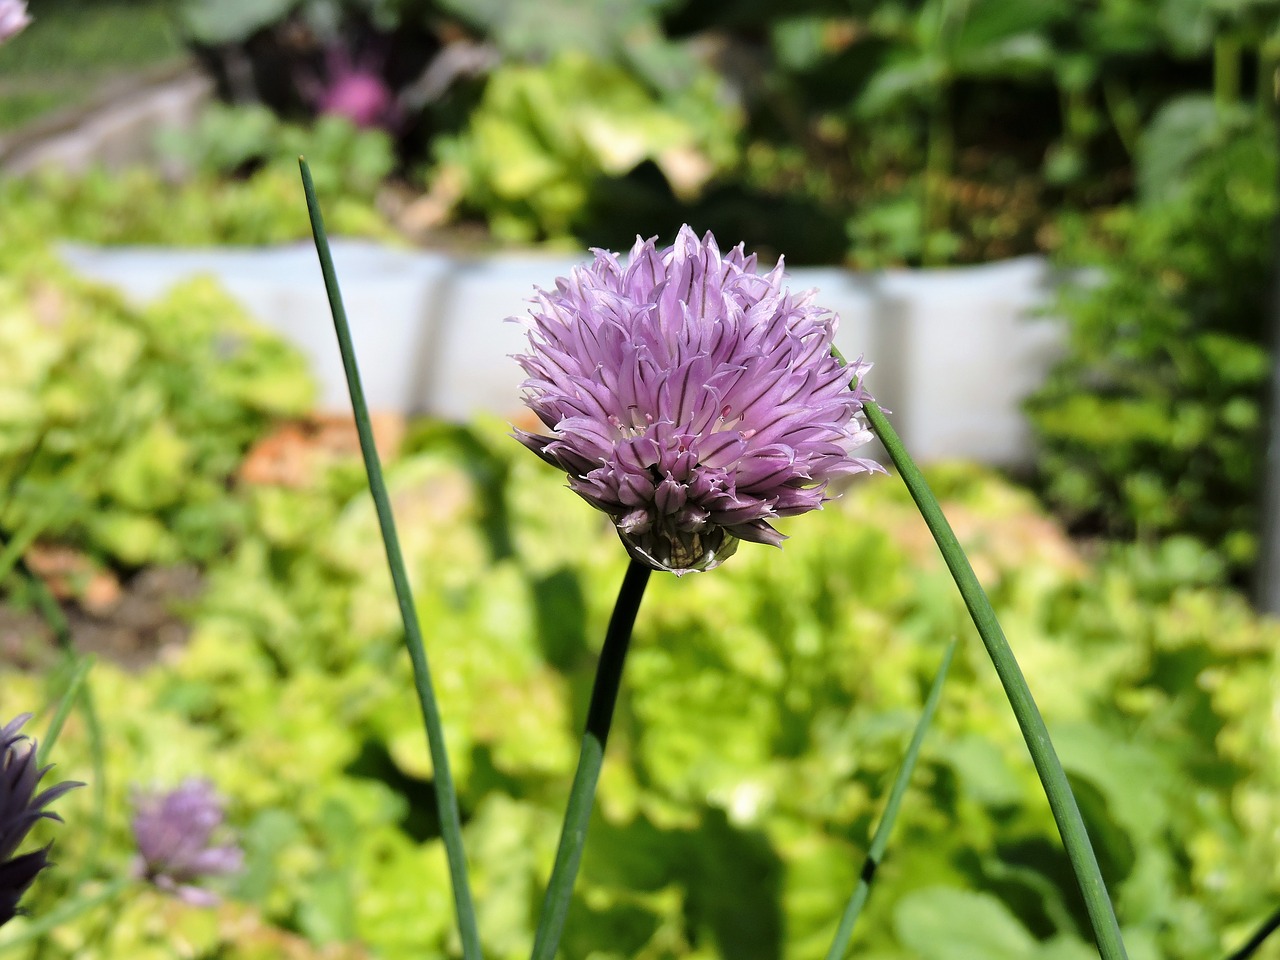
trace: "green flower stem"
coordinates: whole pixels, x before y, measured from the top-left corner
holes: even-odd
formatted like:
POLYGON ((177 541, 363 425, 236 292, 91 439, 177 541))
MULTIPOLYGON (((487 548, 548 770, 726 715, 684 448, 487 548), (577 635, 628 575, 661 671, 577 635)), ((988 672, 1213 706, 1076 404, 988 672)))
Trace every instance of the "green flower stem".
POLYGON ((1110 120, 1123 147, 1131 159, 1137 156, 1143 131, 1143 119, 1135 98, 1114 75, 1102 77, 1101 84, 1104 102, 1110 120))
POLYGON ((61 904, 55 909, 27 923, 18 930, 0 940, 0 954, 21 945, 43 937, 61 925, 98 906, 115 900, 137 882, 131 877, 119 877, 100 889, 61 904))
POLYGON ((1280 926, 1280 910, 1277 910, 1260 926, 1243 946, 1229 956, 1226 960, 1248 960, 1255 955, 1265 942, 1280 926))
POLYGON ((954 637, 948 644, 905 755, 890 792, 883 815, 875 831, 856 887, 844 911, 826 960, 841 960, 846 955, 855 925, 866 902, 875 873, 884 856, 892 829, 918 759, 925 735, 935 714, 957 643, 954 637))
POLYGON ((923 190, 921 254, 923 266, 938 266, 947 259, 945 255, 939 255, 934 237, 948 228, 950 216, 947 186, 954 166, 955 134, 951 111, 951 92, 948 82, 944 80, 938 89, 933 91, 934 101, 929 113, 923 190))
POLYGON ((420 628, 375 444, 345 311, 310 170, 303 157, 298 158, 314 240, 320 262, 346 376, 365 466, 383 537, 388 563, 404 626, 405 642, 413 667, 415 683, 433 765, 438 814, 448 862, 464 959, 480 960, 481 949, 466 864, 456 792, 449 765, 442 724, 434 692, 420 628))
POLYGON ((1125 960, 1127 956, 1115 913, 1074 795, 1034 699, 988 599, 929 486, 880 408, 872 401, 864 406, 866 417, 886 449, 931 532, 956 583, 1003 686, 1023 734, 1044 789, 1087 908, 1099 953, 1104 960, 1125 960))
POLYGON ((533 960, 552 960, 558 948, 583 850, 596 789, 634 623, 651 571, 649 567, 632 560, 625 575, 606 633, 589 705, 582 745, 555 860, 538 925, 532 955, 533 960))

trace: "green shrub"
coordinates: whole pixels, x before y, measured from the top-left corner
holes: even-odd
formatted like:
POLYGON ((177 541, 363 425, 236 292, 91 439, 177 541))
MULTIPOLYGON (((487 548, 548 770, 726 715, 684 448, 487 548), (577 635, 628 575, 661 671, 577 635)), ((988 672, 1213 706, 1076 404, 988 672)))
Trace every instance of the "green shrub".
POLYGON ((1264 439, 1261 400, 1269 372, 1268 341, 1273 223, 1277 207, 1274 138, 1262 124, 1224 130, 1216 147, 1192 162, 1181 185, 1148 204, 1120 210, 1109 217, 1105 239, 1089 248, 1087 256, 1105 264, 1100 275, 1069 288, 1058 308, 1069 324, 1069 353, 1027 407, 1041 446, 1040 468, 1047 497, 1075 523, 1110 534, 1148 539, 1175 533, 1191 534, 1221 553, 1229 567, 1239 571, 1253 558, 1264 439))
POLYGON ((379 129, 360 129, 342 116, 323 116, 309 124, 284 122, 263 105, 230 107, 214 103, 205 108, 193 130, 173 132, 162 138, 166 154, 203 177, 214 178, 239 175, 269 167, 296 178, 298 155, 305 155, 318 191, 327 196, 340 196, 364 203, 373 203, 383 182, 395 167, 395 157, 390 135, 379 129))
POLYGON ((493 74, 467 128, 459 136, 442 139, 436 146, 440 164, 433 176, 461 194, 463 208, 484 216, 495 236, 504 240, 567 239, 584 222, 598 181, 628 173, 644 160, 655 164, 676 194, 695 198, 711 177, 736 161, 740 117, 722 102, 718 81, 711 73, 699 73, 687 87, 660 96, 624 68, 573 54, 562 54, 543 66, 507 65, 493 74))
POLYGON ((115 294, 69 276, 48 252, 22 250, 17 244, 0 244, 7 262, 0 278, 0 465, 0 529, 5 539, 41 537, 67 543, 125 568, 183 560, 208 561, 228 547, 244 517, 226 487, 250 444, 274 418, 306 412, 314 395, 301 356, 251 322, 236 303, 206 279, 184 284, 147 309, 129 306, 115 294))
POLYGON ((305 154, 325 205, 330 233, 395 242, 396 232, 376 207, 377 194, 394 161, 388 136, 380 131, 360 131, 341 118, 327 117, 310 126, 284 123, 263 108, 212 107, 192 132, 169 138, 166 148, 174 160, 189 169, 187 178, 175 183, 151 168, 136 168, 120 172, 100 170, 74 175, 52 169, 20 178, 0 178, 0 233, 17 246, 21 237, 39 245, 55 238, 107 245, 134 244, 175 246, 258 245, 285 243, 310 238, 309 222, 299 196, 298 155, 305 154))

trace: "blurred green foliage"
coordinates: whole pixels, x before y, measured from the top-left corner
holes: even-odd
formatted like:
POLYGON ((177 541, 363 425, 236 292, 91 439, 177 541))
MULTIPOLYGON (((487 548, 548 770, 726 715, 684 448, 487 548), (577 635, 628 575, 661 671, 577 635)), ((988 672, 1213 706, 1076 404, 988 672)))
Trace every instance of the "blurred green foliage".
POLYGON ((305 153, 318 188, 326 200, 326 215, 332 233, 396 242, 397 234, 376 206, 377 193, 394 162, 388 135, 380 131, 361 131, 342 118, 327 117, 310 126, 283 122, 264 108, 214 108, 206 112, 194 130, 164 140, 171 164, 180 165, 187 174, 178 182, 149 167, 118 171, 94 170, 76 176, 50 168, 32 175, 0 179, 0 233, 15 246, 25 243, 42 244, 50 237, 107 245, 124 244, 181 246, 262 245, 300 240, 310 236, 309 222, 299 200, 297 157, 305 153))
MULTIPOLYGON (((1048 498, 1078 524, 1107 534, 1151 538, 1177 532, 1193 535, 1219 552, 1232 571, 1245 570, 1255 554, 1259 496, 1265 440, 1262 400, 1270 372, 1268 322, 1273 230, 1277 208, 1275 136, 1265 125, 1245 120, 1198 130, 1200 140, 1215 136, 1213 148, 1187 152, 1146 203, 1111 214, 1102 237, 1086 240, 1074 249, 1074 258, 1097 266, 1090 280, 1068 287, 1058 309, 1068 320, 1069 354, 1027 406, 1042 448, 1040 466, 1048 498)), ((1165 149, 1156 133, 1174 132, 1176 123, 1151 131, 1153 151, 1165 149)))
POLYGON ((29 6, 34 21, 22 32, 21 41, 0 45, 0 133, 7 132, 48 113, 81 105, 101 94, 106 85, 141 69, 153 69, 181 63, 184 50, 162 3, 133 0, 39 0, 29 6))
POLYGON ((206 177, 242 175, 266 168, 297 176, 297 157, 305 154, 318 188, 328 195, 372 204, 382 183, 395 168, 395 158, 390 136, 380 129, 360 129, 345 118, 329 115, 309 125, 284 121, 263 106, 228 107, 215 104, 203 111, 194 129, 167 134, 160 144, 169 158, 190 173, 206 177))
POLYGON ((411 22, 427 18, 436 11, 435 4, 428 0, 223 0, 213 5, 195 0, 174 0, 172 6, 177 26, 183 35, 201 44, 244 43, 263 31, 291 19, 323 32, 330 32, 336 29, 344 16, 357 16, 369 19, 383 29, 391 29, 406 21, 411 22))
POLYGON ((1236 112, 1264 112, 1271 99, 1271 71, 1280 56, 1280 3, 1206 0, 1092 0, 1086 4, 1049 0, 1015 4, 969 0, 903 0, 845 3, 816 1, 782 7, 759 2, 724 8, 685 4, 667 17, 671 34, 690 38, 724 32, 734 39, 739 58, 723 57, 724 73, 743 93, 748 114, 747 164, 765 189, 802 190, 845 212, 849 259, 862 266, 982 261, 1055 245, 1054 231, 1045 229, 1059 212, 1113 205, 1130 197, 1134 184, 1159 180, 1171 160, 1206 146, 1220 117, 1236 112), (1153 149, 1144 141, 1168 110, 1189 100, 1209 100, 1216 116, 1153 149), (775 161, 762 167, 752 162, 751 151, 775 161), (764 26, 767 44, 752 43, 764 26))
MULTIPOLYGON (((947 636, 965 640, 855 944, 858 955, 875 958, 1086 957, 1087 922, 1019 733, 922 522, 900 484, 879 478, 858 484, 820 513, 790 522, 785 550, 745 549, 713 576, 655 579, 641 612, 564 953, 565 957, 823 957, 947 636)), ((57 861, 26 901, 34 916, 128 868, 127 797, 131 786, 208 775, 228 797, 249 861, 215 916, 144 891, 57 930, 41 957, 173 957, 176 942, 205 957, 340 956, 348 943, 385 958, 456 954, 444 861, 431 806, 431 772, 374 515, 358 462, 350 459, 287 486, 236 484, 224 494, 247 516, 231 549, 207 563, 206 591, 190 610, 191 641, 132 674, 104 661, 89 678, 106 725, 106 833, 92 834, 89 790, 64 798, 57 861)), ((1220 956, 1269 911, 1279 890, 1274 754, 1278 631, 1216 585, 1204 551, 1188 540, 1081 556, 1025 494, 985 472, 956 466, 931 477, 989 589, 1059 743, 1137 960, 1220 956)), ((497 959, 526 954, 571 773, 598 645, 626 559, 606 520, 563 489, 563 479, 508 438, 506 424, 484 420, 466 428, 419 424, 387 471, 453 756, 486 952, 497 959)), ((2 668, 7 710, 37 708, 55 689, 41 673, 2 668)), ((86 730, 74 716, 58 742, 59 775, 83 779, 90 767, 86 730)), ((142 383, 112 397, 127 409, 142 383)))
POLYGON ((508 67, 493 75, 465 131, 437 143, 437 177, 456 182, 465 209, 483 213, 497 238, 504 240, 570 239, 586 222, 594 194, 605 179, 621 177, 644 162, 653 163, 677 192, 695 198, 709 179, 735 161, 740 117, 719 100, 715 77, 704 72, 689 85, 660 99, 620 67, 587 59, 579 54, 562 54, 544 66, 508 67))
MULTIPOLYGON (((298 99, 267 87, 282 83, 271 58, 297 59, 298 36, 309 37, 311 61, 331 49, 384 50, 382 77, 410 110, 412 131, 396 141, 406 172, 429 164, 428 179, 462 216, 483 221, 500 240, 564 239, 617 247, 638 233, 670 236, 681 222, 732 223, 735 236, 758 248, 776 240, 776 223, 814 222, 809 245, 794 262, 848 262, 861 267, 978 262, 1056 246, 1056 214, 1108 206, 1162 189, 1160 184, 1211 142, 1222 119, 1266 107, 1272 67, 1280 60, 1280 2, 1207 0, 1030 0, 1015 5, 994 0, 806 0, 800 3, 695 4, 686 0, 563 0, 535 5, 513 0, 278 0, 213 7, 184 0, 178 13, 195 45, 248 57, 257 94, 278 109, 298 99), (492 54, 487 79, 457 65, 481 48, 492 54), (454 78, 423 101, 419 85, 433 70, 454 78), (673 140, 686 155, 678 164, 668 156, 673 140), (628 127, 625 136, 599 118, 628 127)), ((292 72, 319 69, 301 59, 292 72)))
MULTIPOLYGON (((784 248, 793 262, 846 262, 861 267, 979 262, 1058 246, 1057 215, 1160 195, 1164 183, 1215 142, 1220 126, 1257 112, 1270 101, 1270 73, 1280 58, 1280 2, 1214 0, 1037 0, 1014 4, 991 0, 806 0, 800 3, 695 4, 686 0, 561 0, 536 5, 514 0, 278 0, 211 4, 182 0, 169 7, 176 29, 215 78, 219 94, 242 105, 256 99, 291 119, 315 116, 321 91, 353 65, 377 78, 398 101, 388 120, 399 173, 438 188, 433 203, 482 222, 501 240, 561 239, 623 247, 637 234, 670 236, 683 221, 728 230, 752 248, 784 248)), ((228 143, 239 144, 261 125, 246 115, 242 131, 224 124, 228 143)), ((159 4, 134 2, 132 8, 159 17, 159 4)), ((28 36, 0 55, 15 58, 28 36)), ((39 55, 38 18, 29 46, 39 55)))
POLYGON ((190 282, 146 309, 133 308, 109 292, 72 278, 44 248, 22 248, 20 239, 4 233, 0 299, 0 523, 6 539, 17 535, 71 543, 100 559, 125 567, 219 556, 238 535, 246 516, 225 490, 248 445, 273 418, 307 411, 314 389, 300 356, 250 323, 237 305, 209 281, 190 282))

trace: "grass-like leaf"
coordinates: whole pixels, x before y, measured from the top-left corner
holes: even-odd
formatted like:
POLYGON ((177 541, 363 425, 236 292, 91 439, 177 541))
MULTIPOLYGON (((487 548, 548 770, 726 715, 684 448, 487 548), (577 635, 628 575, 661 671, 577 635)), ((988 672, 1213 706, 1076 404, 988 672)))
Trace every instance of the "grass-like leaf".
POLYGON ((54 715, 51 719, 45 735, 39 742, 39 751, 38 766, 46 763, 67 719, 79 696, 94 659, 93 655, 79 656, 70 661, 70 672, 65 689, 54 715))
POLYGON ((892 829, 918 759, 925 735, 935 714, 957 643, 954 637, 947 645, 940 665, 890 792, 882 817, 876 828, 861 871, 859 881, 844 911, 831 947, 826 960, 842 960, 847 951, 855 925, 867 900, 875 873, 884 856, 892 829))
POLYGON ((310 220, 343 363, 363 458, 405 631, 405 642, 412 664, 415 683, 433 765, 438 814, 448 862, 464 959, 480 960, 481 950, 462 839, 460 816, 442 726, 416 610, 408 580, 357 365, 349 327, 311 174, 305 159, 298 158, 310 220))
POLYGON ((884 446, 932 534, 955 581, 1002 684, 1030 752, 1073 869, 1088 912, 1097 947, 1103 960, 1128 960, 1119 925, 1078 806, 1033 695, 987 597, 936 498, 889 421, 875 402, 865 404, 866 417, 884 446))
MULTIPOLYGON (((982 587, 928 483, 878 404, 871 400, 864 405, 865 416, 885 448, 935 540, 995 668, 1028 747, 1084 899, 1097 946, 1102 960, 1128 960, 1115 911, 1102 877, 1098 861, 1065 772, 1053 746, 1045 724, 1025 678, 982 587)), ((843 363, 847 361, 834 346, 831 352, 843 363)))
POLYGON ((1280 928, 1280 909, 1278 909, 1259 927, 1244 945, 1229 956, 1226 960, 1248 960, 1253 957, 1271 935, 1280 928))

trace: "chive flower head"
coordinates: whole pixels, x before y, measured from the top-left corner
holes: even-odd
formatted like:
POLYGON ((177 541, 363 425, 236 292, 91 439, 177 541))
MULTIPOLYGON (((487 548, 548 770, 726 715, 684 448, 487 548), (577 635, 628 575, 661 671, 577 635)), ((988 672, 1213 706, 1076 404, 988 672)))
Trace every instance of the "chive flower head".
POLYGON ((783 287, 783 261, 763 276, 740 244, 723 256, 710 232, 700 239, 685 225, 670 248, 638 238, 625 265, 614 253, 596 249, 594 260, 537 294, 526 320, 530 351, 515 357, 525 371, 524 400, 550 432, 515 431, 515 437, 549 463, 567 472, 571 489, 610 517, 633 559, 678 574, 714 568, 744 540, 779 545, 784 538, 769 521, 821 507, 831 478, 883 468, 852 453, 872 438, 862 412, 868 397, 861 384, 869 363, 842 364, 831 355, 838 318, 814 303, 812 293, 794 294, 783 287))
POLYGON ((206 876, 235 873, 241 869, 243 858, 242 850, 235 843, 213 844, 214 836, 224 822, 223 803, 210 782, 199 779, 188 779, 172 791, 140 795, 135 800, 135 813, 132 824, 139 855, 134 873, 158 887, 195 906, 211 906, 218 902, 216 895, 197 886, 197 882, 206 876))
POLYGON ((375 54, 357 56, 343 46, 334 46, 327 51, 325 76, 322 81, 309 76, 302 81, 303 92, 321 115, 343 117, 359 128, 395 130, 403 118, 394 92, 383 76, 383 59, 375 54))
POLYGON ((0 43, 4 43, 25 28, 32 21, 27 12, 25 0, 0 0, 0 43))

